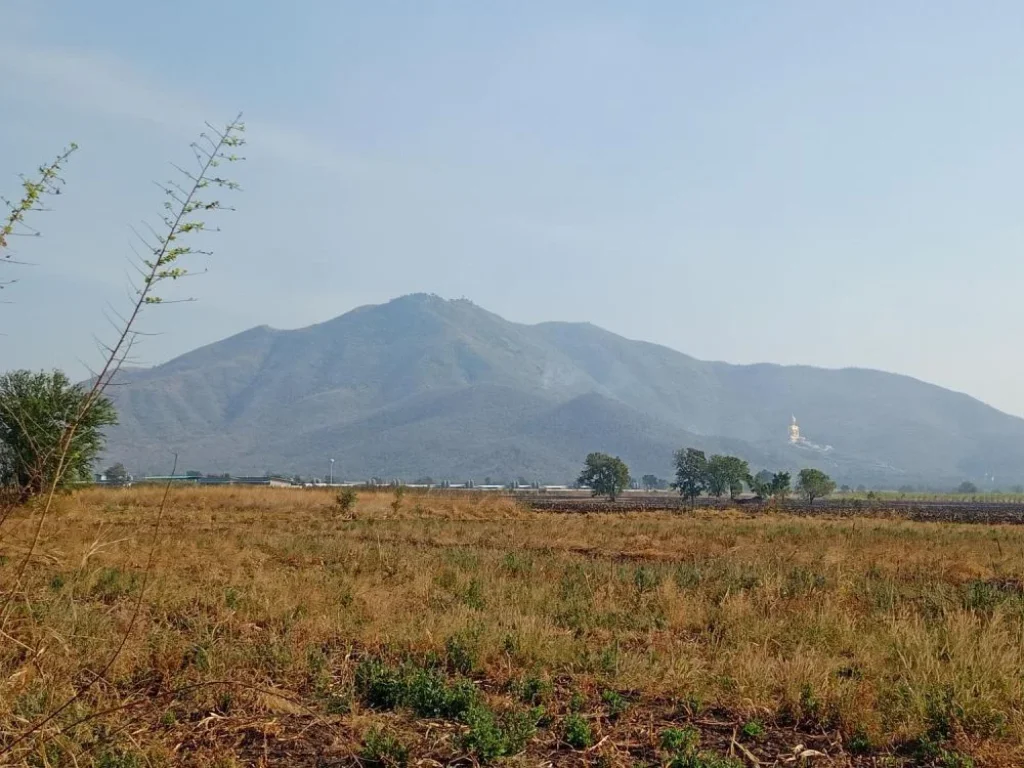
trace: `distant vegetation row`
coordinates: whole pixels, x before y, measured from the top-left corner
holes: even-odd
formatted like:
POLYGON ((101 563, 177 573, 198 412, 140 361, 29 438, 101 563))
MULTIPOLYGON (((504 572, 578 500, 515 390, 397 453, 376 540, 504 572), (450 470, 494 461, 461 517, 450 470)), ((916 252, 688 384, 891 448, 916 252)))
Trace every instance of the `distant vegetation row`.
MULTIPOLYGON (((794 490, 811 504, 817 498, 827 496, 835 490, 836 484, 826 473, 814 468, 801 469, 794 489, 790 472, 762 470, 753 476, 746 460, 730 455, 714 455, 707 457, 703 451, 695 448, 683 448, 674 454, 675 480, 669 486, 693 502, 704 493, 719 498, 727 494, 734 500, 748 489, 758 499, 783 499, 794 490)), ((588 455, 577 482, 579 486, 589 488, 595 496, 606 496, 613 501, 630 485, 630 470, 621 458, 597 452, 588 455)), ((651 488, 664 484, 658 478, 646 474, 643 479, 644 487, 651 488)))
MULTIPOLYGON (((752 473, 746 460, 732 455, 707 455, 697 448, 683 448, 674 455, 675 477, 670 481, 648 473, 636 480, 621 458, 597 452, 588 455, 577 481, 565 486, 544 486, 521 477, 504 483, 485 476, 481 483, 471 480, 456 482, 424 476, 407 483, 399 479, 375 478, 357 484, 372 487, 404 485, 434 488, 501 490, 537 489, 542 490, 581 489, 612 500, 627 490, 663 491, 671 489, 692 501, 702 496, 737 498, 746 493, 758 499, 784 499, 794 492, 809 502, 834 494, 838 486, 826 473, 812 467, 797 472, 795 486, 791 472, 762 470, 752 473)), ((57 473, 58 448, 63 434, 55 414, 74 413, 88 393, 79 385, 73 385, 63 373, 16 371, 0 376, 0 491, 23 502, 45 489, 57 473)), ((98 397, 73 435, 72 448, 63 459, 59 485, 68 488, 90 482, 114 485, 171 480, 201 484, 287 484, 299 486, 334 484, 334 478, 305 478, 299 475, 277 475, 269 471, 258 477, 241 477, 190 470, 178 475, 154 477, 133 477, 122 463, 116 463, 95 475, 92 469, 103 448, 103 428, 116 422, 116 413, 107 398, 98 397)), ((880 491, 844 485, 837 489, 846 496, 858 495, 864 498, 926 500, 957 496, 1009 499, 1024 494, 1024 487, 1014 486, 1008 494, 998 490, 983 495, 975 484, 966 481, 948 494, 903 487, 895 491, 880 491)))

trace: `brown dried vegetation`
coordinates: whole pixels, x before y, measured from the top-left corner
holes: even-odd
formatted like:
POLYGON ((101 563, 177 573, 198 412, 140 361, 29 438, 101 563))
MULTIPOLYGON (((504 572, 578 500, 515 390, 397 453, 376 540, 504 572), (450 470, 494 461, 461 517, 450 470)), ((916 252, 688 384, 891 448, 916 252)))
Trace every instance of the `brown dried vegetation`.
MULTIPOLYGON (((275 489, 173 489, 156 558, 134 630, 107 675, 52 721, 0 757, 0 764, 42 766, 433 765, 506 759, 515 764, 724 766, 761 764, 1011 766, 1024 761, 1024 528, 848 518, 822 519, 718 511, 575 515, 528 511, 504 496, 408 495, 396 506, 388 494, 363 494, 345 516, 328 492, 275 489)), ((93 679, 120 643, 139 596, 160 490, 91 490, 62 499, 10 609, 0 642, 0 750, 93 679)), ((32 531, 28 515, 15 512, 3 529, 0 584, 6 584, 32 531)))

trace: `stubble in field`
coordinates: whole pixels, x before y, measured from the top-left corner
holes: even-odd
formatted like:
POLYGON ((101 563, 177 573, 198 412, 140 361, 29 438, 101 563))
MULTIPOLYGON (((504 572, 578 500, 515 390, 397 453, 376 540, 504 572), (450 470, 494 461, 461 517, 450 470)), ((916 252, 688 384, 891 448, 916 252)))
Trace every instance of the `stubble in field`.
MULTIPOLYGON (((572 764, 704 766, 779 762, 802 749, 826 753, 833 764, 875 764, 881 754, 897 764, 1012 765, 1023 761, 1024 529, 862 519, 829 520, 714 512, 575 515, 530 512, 504 496, 407 495, 397 505, 389 494, 362 494, 349 514, 340 514, 327 492, 273 489, 174 489, 136 627, 107 676, 57 718, 0 760, 31 765, 397 764, 422 758, 572 764)), ((87 491, 64 499, 0 637, 0 725, 6 745, 86 684, 117 648, 136 606, 160 493, 154 489, 87 491)), ((0 584, 8 585, 27 526, 22 515, 4 525, 0 584)))

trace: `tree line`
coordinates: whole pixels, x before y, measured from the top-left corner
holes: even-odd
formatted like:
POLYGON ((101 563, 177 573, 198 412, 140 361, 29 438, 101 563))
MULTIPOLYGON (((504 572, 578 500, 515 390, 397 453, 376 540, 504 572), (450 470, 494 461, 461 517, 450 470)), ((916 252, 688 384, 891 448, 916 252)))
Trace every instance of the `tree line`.
MULTIPOLYGON (((833 493, 837 485, 827 474, 816 468, 804 468, 798 473, 796 485, 793 489, 791 473, 785 471, 771 472, 764 469, 752 475, 747 461, 739 457, 727 455, 706 456, 704 451, 692 447, 678 450, 674 455, 675 480, 668 485, 693 503, 703 494, 720 498, 727 494, 734 500, 747 489, 759 499, 784 499, 794 490, 809 503, 833 493)), ((577 481, 579 485, 589 487, 595 496, 603 495, 614 501, 631 483, 629 468, 621 458, 594 451, 587 456, 581 473, 577 481)), ((652 475, 643 475, 643 486, 651 490, 664 482, 652 475)))

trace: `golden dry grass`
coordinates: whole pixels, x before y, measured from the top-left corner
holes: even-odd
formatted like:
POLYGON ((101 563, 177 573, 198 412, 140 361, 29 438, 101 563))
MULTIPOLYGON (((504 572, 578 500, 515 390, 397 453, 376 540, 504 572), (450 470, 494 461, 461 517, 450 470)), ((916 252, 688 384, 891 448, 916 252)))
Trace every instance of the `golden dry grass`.
MULTIPOLYGON (((357 665, 369 658, 443 670, 450 679, 468 674, 496 712, 541 700, 547 713, 518 763, 662 764, 672 757, 658 747, 661 729, 689 724, 702 729, 705 746, 747 760, 731 735, 764 764, 782 761, 800 741, 826 753, 832 764, 878 764, 879 756, 906 764, 1020 765, 1024 759, 1024 527, 744 516, 737 513, 578 515, 529 512, 503 496, 406 496, 396 511, 391 494, 362 495, 350 520, 338 515, 327 492, 257 488, 172 489, 157 556, 135 628, 110 671, 60 716, 0 759, 18 765, 135 765, 356 764, 368 729, 381 724, 409 745, 413 758, 474 759, 462 740, 466 722, 424 722, 403 709, 384 711, 353 686, 357 665), (576 751, 565 743, 571 717, 586 720, 597 748, 576 751), (751 720, 762 724, 765 735, 741 734, 751 720)), ((159 489, 91 490, 62 500, 0 634, 0 748, 93 679, 116 648, 133 614, 159 503, 159 489)), ((30 512, 22 511, 0 528, 0 587, 9 587, 30 527, 30 512)))

